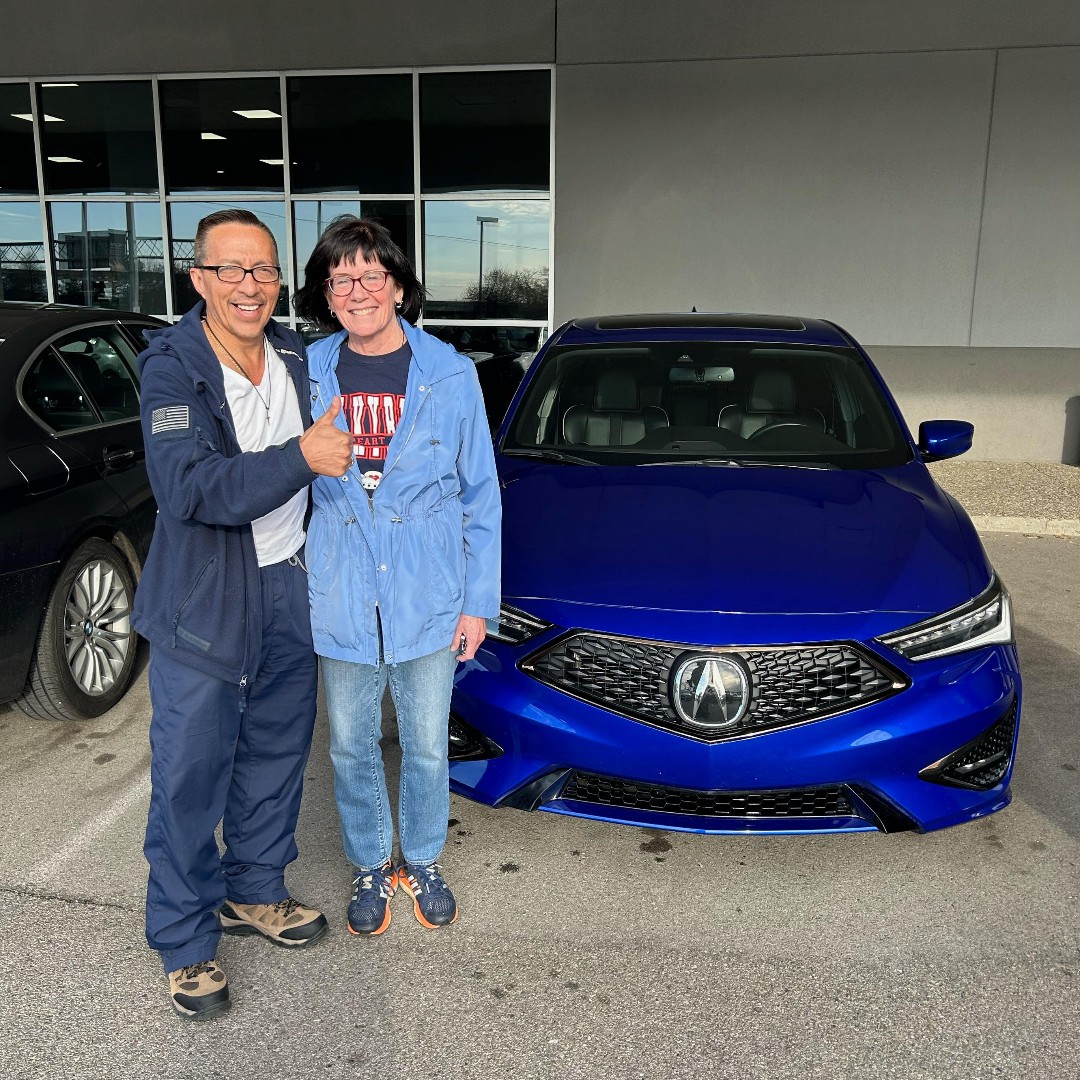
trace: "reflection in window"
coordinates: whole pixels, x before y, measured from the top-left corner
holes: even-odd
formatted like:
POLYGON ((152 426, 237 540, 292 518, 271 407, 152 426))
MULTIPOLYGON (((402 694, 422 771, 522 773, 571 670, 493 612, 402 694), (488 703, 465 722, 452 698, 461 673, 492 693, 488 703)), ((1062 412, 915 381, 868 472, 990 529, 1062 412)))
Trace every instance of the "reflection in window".
POLYGON ((550 74, 548 70, 486 71, 424 74, 420 76, 420 134, 422 190, 428 194, 467 191, 545 191, 549 189, 550 74))
POLYGON ((119 332, 112 328, 96 328, 92 330, 80 330, 54 342, 54 346, 89 398, 96 406, 104 423, 139 417, 139 400, 132 373, 135 358, 130 348, 119 332))
POLYGON ((342 75, 290 77, 287 86, 292 191, 296 193, 348 192, 409 193, 413 190, 412 84, 410 75, 342 75))
POLYGON ((376 219, 387 228, 393 239, 415 265, 413 235, 413 203, 409 202, 354 200, 339 200, 298 201, 294 203, 295 250, 299 281, 303 280, 305 265, 319 237, 332 220, 344 213, 376 219))
POLYGON ((512 200, 477 201, 429 201, 424 204, 424 281, 429 298, 425 308, 425 319, 546 319, 548 314, 549 204, 546 200, 512 200))
POLYGON ((28 84, 0 84, 0 145, 4 146, 0 157, 0 190, 5 195, 38 194, 30 92, 28 84))
POLYGON ((98 418, 82 388, 71 373, 51 350, 46 350, 26 374, 22 388, 24 400, 32 411, 47 425, 55 431, 72 430, 98 424, 98 418))
POLYGON ((277 78, 164 80, 159 85, 162 118, 162 135, 167 190, 174 193, 247 193, 280 192, 284 189, 281 105, 277 78))
POLYGON ((194 241, 199 221, 207 215, 223 209, 234 208, 245 209, 255 214, 273 233, 277 248, 278 262, 282 267, 282 290, 273 315, 280 317, 288 317, 289 289, 289 271, 282 261, 286 251, 286 234, 285 207, 283 202, 232 202, 227 203, 185 202, 170 204, 171 266, 174 313, 182 316, 201 299, 190 279, 189 271, 194 261, 194 241))
POLYGON ((124 309, 160 314, 166 311, 160 211, 157 203, 135 203, 60 202, 51 204, 51 231, 57 302, 124 309))
POLYGON ((0 203, 0 300, 47 301, 47 290, 45 267, 45 249, 40 210, 38 203, 0 203))
POLYGON ((158 182, 151 83, 135 81, 45 85, 39 91, 43 164, 46 190, 50 194, 134 194, 158 192, 158 182))

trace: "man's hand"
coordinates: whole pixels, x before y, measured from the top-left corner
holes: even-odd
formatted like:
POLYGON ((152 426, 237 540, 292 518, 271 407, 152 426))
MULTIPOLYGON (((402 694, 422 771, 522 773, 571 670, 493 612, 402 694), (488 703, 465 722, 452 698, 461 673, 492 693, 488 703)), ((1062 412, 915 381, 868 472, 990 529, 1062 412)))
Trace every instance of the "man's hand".
POLYGON ((301 436, 299 444, 309 468, 317 474, 336 477, 342 477, 353 463, 352 439, 349 434, 335 427, 334 420, 341 411, 341 397, 335 396, 326 412, 301 436))
POLYGON ((459 662, 471 660, 486 636, 486 621, 482 618, 462 614, 459 619, 450 648, 454 651, 459 662))

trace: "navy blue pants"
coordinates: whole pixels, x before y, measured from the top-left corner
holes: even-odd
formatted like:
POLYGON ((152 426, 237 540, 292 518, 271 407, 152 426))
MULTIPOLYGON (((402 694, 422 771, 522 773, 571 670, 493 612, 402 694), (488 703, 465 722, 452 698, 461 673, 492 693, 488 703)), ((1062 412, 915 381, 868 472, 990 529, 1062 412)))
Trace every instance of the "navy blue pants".
POLYGON ((246 706, 242 711, 238 684, 213 678, 175 659, 168 649, 152 648, 149 669, 152 718, 150 727, 152 789, 144 853, 149 864, 146 918, 147 944, 159 951, 165 972, 214 958, 220 934, 216 911, 226 899, 242 903, 272 903, 287 897, 283 869, 298 856, 294 835, 316 711, 317 663, 312 644, 305 569, 286 561, 259 569, 264 615, 259 670, 247 689, 246 706), (224 854, 219 854, 214 828, 223 821, 224 854))

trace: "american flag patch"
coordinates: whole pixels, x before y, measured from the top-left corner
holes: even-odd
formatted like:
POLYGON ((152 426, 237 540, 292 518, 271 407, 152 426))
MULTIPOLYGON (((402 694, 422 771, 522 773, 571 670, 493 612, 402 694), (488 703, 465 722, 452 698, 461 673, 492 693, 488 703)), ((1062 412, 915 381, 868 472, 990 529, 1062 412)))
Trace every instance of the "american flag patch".
POLYGON ((152 413, 152 435, 158 435, 166 432, 186 430, 190 427, 189 407, 185 405, 178 405, 155 409, 152 413))

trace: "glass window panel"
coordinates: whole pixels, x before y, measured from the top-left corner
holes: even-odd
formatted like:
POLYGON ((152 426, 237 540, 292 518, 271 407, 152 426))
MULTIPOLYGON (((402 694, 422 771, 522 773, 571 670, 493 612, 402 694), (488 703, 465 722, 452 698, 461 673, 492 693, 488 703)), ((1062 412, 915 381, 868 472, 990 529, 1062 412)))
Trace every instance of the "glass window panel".
POLYGON ((40 209, 37 203, 0 203, 0 300, 47 301, 47 288, 45 270, 45 248, 40 209))
POLYGON ((159 205, 155 203, 54 202, 50 204, 51 230, 57 302, 125 309, 163 315, 166 309, 159 205))
POLYGON ((54 431, 72 430, 98 424, 98 418, 82 389, 71 373, 51 350, 46 350, 32 366, 24 378, 22 390, 24 399, 29 409, 54 431))
POLYGON ((198 194, 283 192, 284 172, 279 84, 276 78, 208 79, 162 81, 159 85, 166 184, 168 191, 198 194))
POLYGON ((39 112, 45 185, 47 194, 126 194, 157 193, 158 183, 151 83, 138 81, 125 81, 41 86, 39 90, 39 112))
POLYGON ((292 192, 296 193, 348 192, 357 193, 412 193, 413 183, 412 82, 410 75, 346 75, 288 78, 287 86, 292 192))
POLYGON ((540 70, 443 73, 424 74, 420 78, 421 131, 420 135, 422 191, 430 193, 465 191, 548 191, 549 185, 550 72, 540 70))
POLYGON ((423 312, 426 320, 481 319, 517 319, 546 320, 548 312, 549 224, 550 204, 544 200, 465 201, 429 202, 424 203, 424 282, 429 296, 423 312))
POLYGON ((355 200, 340 200, 298 201, 293 204, 295 236, 294 241, 298 272, 297 279, 303 281, 304 268, 319 237, 330 222, 342 214, 352 214, 377 220, 387 228, 393 239, 415 265, 414 251, 413 202, 355 200))
POLYGON ((139 413, 139 398, 131 372, 135 357, 119 331, 113 328, 81 329, 56 341, 54 345, 68 367, 97 408, 103 421, 109 422, 137 417, 139 413))
POLYGON ((289 314, 290 287, 288 269, 282 261, 286 251, 286 223, 284 202, 234 202, 226 203, 185 202, 171 204, 169 208, 174 311, 177 316, 188 311, 200 298, 191 281, 189 273, 194 260, 194 240, 199 221, 208 214, 231 207, 248 210, 269 227, 274 236, 277 247, 278 262, 282 267, 282 290, 273 315, 287 318, 289 314))
POLYGON ((0 155, 0 194, 7 195, 30 194, 36 195, 38 191, 30 91, 28 84, 0 84, 0 146, 4 147, 0 155))

